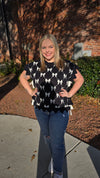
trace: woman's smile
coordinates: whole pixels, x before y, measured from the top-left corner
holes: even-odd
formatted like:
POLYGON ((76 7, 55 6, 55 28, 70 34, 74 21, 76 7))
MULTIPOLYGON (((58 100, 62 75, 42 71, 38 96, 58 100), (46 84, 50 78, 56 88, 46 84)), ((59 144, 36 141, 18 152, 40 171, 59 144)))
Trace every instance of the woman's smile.
POLYGON ((41 52, 42 50, 42 55, 43 55, 46 61, 50 62, 54 62, 55 50, 54 44, 53 44, 51 40, 47 39, 42 42, 42 47, 41 52))
POLYGON ((48 56, 52 55, 52 53, 45 53, 46 56, 48 56))

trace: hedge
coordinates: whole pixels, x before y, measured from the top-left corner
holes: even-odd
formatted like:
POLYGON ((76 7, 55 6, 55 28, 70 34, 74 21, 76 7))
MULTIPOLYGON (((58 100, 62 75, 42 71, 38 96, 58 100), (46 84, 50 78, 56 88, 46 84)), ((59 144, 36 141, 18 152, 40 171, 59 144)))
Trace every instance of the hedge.
POLYGON ((85 57, 81 58, 76 61, 79 68, 79 70, 83 76, 84 78, 84 83, 83 85, 78 92, 78 94, 84 95, 88 95, 95 98, 100 97, 100 57, 85 57))

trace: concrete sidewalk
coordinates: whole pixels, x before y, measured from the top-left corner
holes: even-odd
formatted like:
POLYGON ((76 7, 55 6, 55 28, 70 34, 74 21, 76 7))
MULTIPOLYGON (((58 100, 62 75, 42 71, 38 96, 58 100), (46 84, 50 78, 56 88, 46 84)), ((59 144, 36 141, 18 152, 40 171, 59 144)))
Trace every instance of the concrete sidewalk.
MULTIPOLYGON (((44 140, 41 134, 39 126, 37 120, 35 120, 19 116, 9 115, 0 115, 0 178, 50 178, 51 176, 47 171, 49 162, 50 160, 50 155, 49 150, 47 145, 45 145, 44 140)), ((64 178, 99 178, 100 176, 100 150, 95 149, 94 147, 90 146, 87 144, 82 142, 74 137, 73 137, 66 133, 65 136, 66 154, 64 164, 64 178)))

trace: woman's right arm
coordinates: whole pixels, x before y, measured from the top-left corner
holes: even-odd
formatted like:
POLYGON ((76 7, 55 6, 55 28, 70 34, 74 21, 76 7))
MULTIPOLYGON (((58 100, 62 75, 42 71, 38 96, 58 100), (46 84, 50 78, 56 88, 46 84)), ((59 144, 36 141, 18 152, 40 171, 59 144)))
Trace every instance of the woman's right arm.
POLYGON ((35 90, 32 89, 28 81, 30 78, 30 76, 28 75, 26 75, 26 71, 24 70, 21 74, 19 78, 22 85, 27 91, 28 92, 30 96, 34 96, 32 95, 36 96, 37 91, 37 87, 35 90))

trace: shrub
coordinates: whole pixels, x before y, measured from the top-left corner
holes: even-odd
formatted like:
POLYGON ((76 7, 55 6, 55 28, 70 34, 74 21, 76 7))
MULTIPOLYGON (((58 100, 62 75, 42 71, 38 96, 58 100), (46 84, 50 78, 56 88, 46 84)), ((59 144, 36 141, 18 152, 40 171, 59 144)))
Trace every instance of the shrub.
POLYGON ((0 76, 5 76, 11 73, 13 73, 17 74, 20 68, 21 67, 17 64, 13 64, 15 63, 12 61, 8 62, 5 62, 4 65, 3 63, 4 67, 1 67, 0 70, 0 76))
POLYGON ((100 57, 84 57, 82 58, 81 58, 77 60, 77 64, 82 75, 83 75, 84 79, 84 83, 83 85, 78 92, 79 94, 83 95, 87 95, 91 96, 95 98, 100 96, 100 57))

